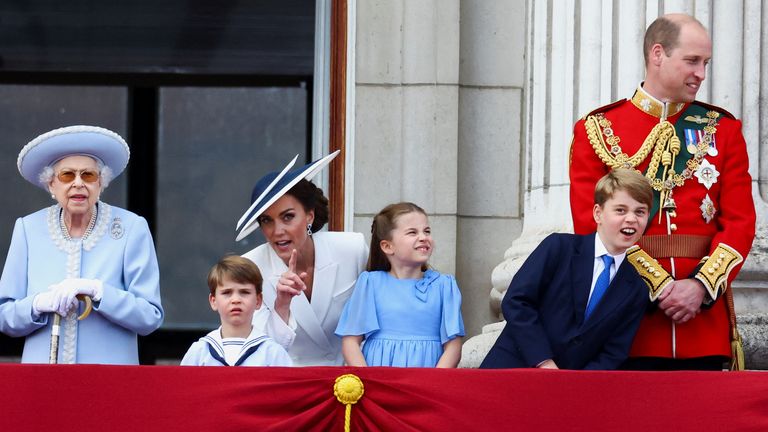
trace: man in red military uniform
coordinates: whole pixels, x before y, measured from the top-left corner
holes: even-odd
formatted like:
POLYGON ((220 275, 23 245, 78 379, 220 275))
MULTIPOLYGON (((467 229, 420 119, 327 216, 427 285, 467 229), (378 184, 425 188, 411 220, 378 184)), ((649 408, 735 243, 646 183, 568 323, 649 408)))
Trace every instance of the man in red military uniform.
POLYGON ((654 188, 655 200, 646 232, 639 243, 643 252, 630 258, 649 287, 650 297, 656 306, 647 313, 636 336, 625 369, 721 369, 732 355, 732 306, 727 289, 750 250, 755 230, 755 209, 752 198, 746 146, 741 130, 741 122, 726 111, 694 100, 712 53, 711 41, 705 29, 694 17, 671 13, 654 21, 646 31, 644 46, 646 77, 630 100, 623 100, 593 111, 575 124, 570 163, 571 204, 575 233, 585 234, 596 230, 591 211, 595 182, 609 170, 618 167, 634 168, 644 173, 654 188))

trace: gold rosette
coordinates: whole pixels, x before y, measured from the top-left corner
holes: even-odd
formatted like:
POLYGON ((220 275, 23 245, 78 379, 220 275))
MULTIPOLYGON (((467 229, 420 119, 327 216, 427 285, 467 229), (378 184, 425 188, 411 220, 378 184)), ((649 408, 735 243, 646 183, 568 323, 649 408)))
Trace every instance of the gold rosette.
POLYGON ((364 393, 364 385, 360 378, 353 374, 345 374, 336 378, 334 385, 334 395, 340 403, 345 404, 345 421, 344 428, 345 432, 349 432, 350 430, 351 409, 353 404, 357 403, 362 397, 364 393))

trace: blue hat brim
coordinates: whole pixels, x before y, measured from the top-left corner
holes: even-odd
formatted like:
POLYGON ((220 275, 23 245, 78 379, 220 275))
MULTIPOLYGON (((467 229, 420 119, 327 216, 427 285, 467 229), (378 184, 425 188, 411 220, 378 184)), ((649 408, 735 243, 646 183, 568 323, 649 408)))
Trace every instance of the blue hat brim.
POLYGON ((130 155, 129 147, 121 136, 107 129, 93 126, 78 125, 60 128, 45 133, 35 138, 22 148, 17 159, 17 168, 24 179, 37 186, 47 190, 47 185, 40 183, 40 175, 45 167, 51 166, 56 162, 68 156, 79 155, 92 156, 110 168, 115 178, 126 168, 130 155))
POLYGON ((326 166, 339 154, 341 150, 337 150, 332 153, 295 170, 289 170, 294 165, 298 155, 279 173, 273 172, 266 175, 257 182, 252 194, 252 204, 238 221, 236 228, 236 241, 240 241, 258 228, 258 217, 302 179, 310 180, 326 166))

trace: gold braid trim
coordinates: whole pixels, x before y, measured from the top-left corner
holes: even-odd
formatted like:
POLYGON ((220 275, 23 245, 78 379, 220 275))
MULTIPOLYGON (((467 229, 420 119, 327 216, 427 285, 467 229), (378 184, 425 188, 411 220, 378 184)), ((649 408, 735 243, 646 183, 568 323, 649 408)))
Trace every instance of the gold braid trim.
POLYGON ((585 126, 588 138, 595 152, 602 161, 613 169, 620 168, 624 168, 629 169, 634 168, 645 159, 650 152, 654 145, 657 145, 657 138, 662 128, 666 128, 663 122, 655 126, 647 137, 638 151, 631 157, 624 153, 619 145, 620 138, 613 133, 610 121, 606 119, 602 113, 586 117, 585 126), (603 133, 608 138, 603 140, 603 133), (610 144, 610 151, 607 149, 610 144))
POLYGON ((626 253, 626 257, 649 288, 649 296, 651 301, 655 301, 663 291, 673 280, 670 274, 659 264, 657 260, 653 258, 638 246, 636 245, 629 248, 626 253))
POLYGON ((695 154, 686 163, 686 167, 680 175, 674 171, 674 159, 680 153, 681 143, 675 132, 674 125, 665 120, 655 125, 644 141, 639 150, 631 157, 623 152, 619 144, 621 140, 614 133, 609 120, 601 113, 589 116, 585 119, 585 127, 588 138, 593 149, 601 161, 613 169, 619 168, 634 169, 653 151, 649 165, 645 175, 654 190, 661 192, 661 204, 665 204, 665 199, 671 195, 672 189, 683 185, 686 180, 690 179, 698 168, 701 161, 706 155, 716 130, 719 113, 715 111, 710 111, 706 113, 708 124, 703 128, 704 136, 697 146, 695 154), (664 180, 656 178, 660 164, 664 169, 662 176, 664 180))
POLYGON ((717 247, 712 255, 703 258, 704 263, 695 276, 696 279, 703 283, 712 300, 717 299, 717 294, 726 290, 728 276, 731 270, 743 261, 743 258, 739 252, 724 243, 720 243, 717 247))

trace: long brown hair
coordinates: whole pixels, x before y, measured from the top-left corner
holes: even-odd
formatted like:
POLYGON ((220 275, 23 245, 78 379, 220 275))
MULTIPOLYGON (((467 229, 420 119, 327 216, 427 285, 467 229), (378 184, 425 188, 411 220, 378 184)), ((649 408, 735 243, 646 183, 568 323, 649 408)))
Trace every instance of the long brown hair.
MULTIPOLYGON (((392 240, 392 232, 396 227, 397 220, 400 216, 417 211, 427 217, 427 213, 422 208, 415 204, 410 202, 399 202, 401 203, 390 204, 383 209, 374 217, 371 228, 371 235, 370 251, 366 271, 391 271, 391 265, 386 255, 382 250, 380 244, 382 240, 392 240)), ((422 271, 427 271, 427 264, 422 265, 422 271)))

